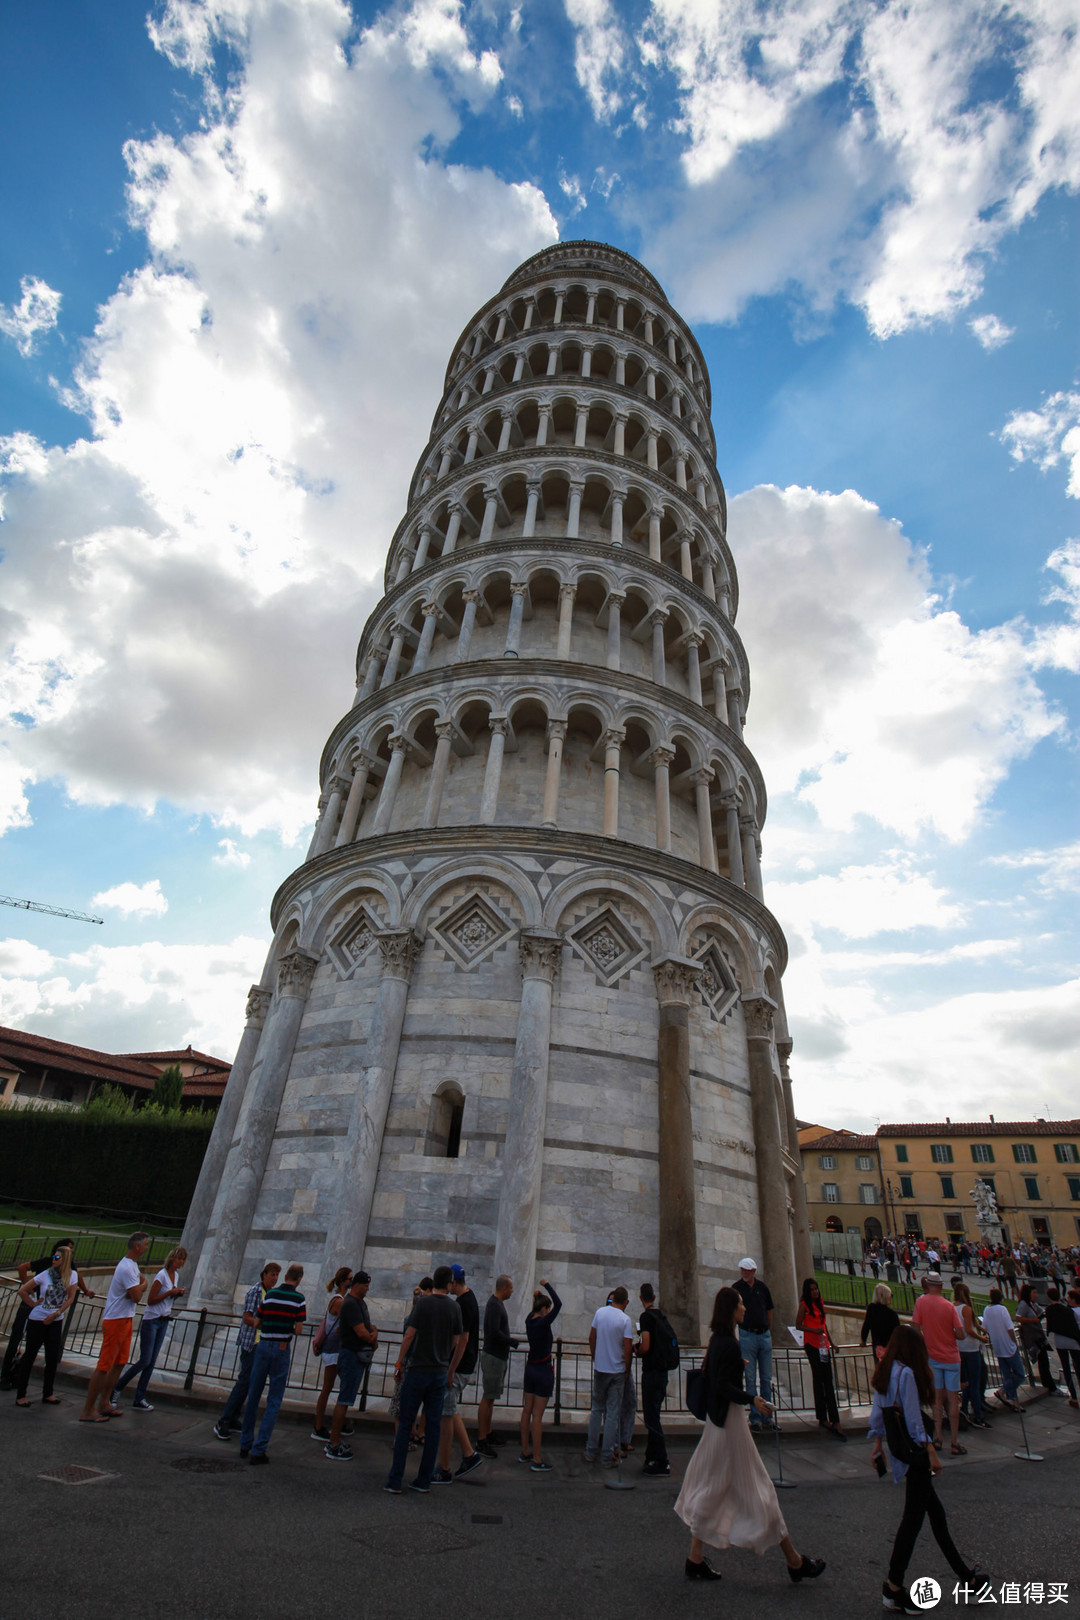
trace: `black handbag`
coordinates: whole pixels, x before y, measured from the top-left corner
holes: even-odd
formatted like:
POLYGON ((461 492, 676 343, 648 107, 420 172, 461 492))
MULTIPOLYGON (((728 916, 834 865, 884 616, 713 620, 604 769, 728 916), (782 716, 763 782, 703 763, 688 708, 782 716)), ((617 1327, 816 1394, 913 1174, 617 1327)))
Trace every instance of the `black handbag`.
POLYGON ((699 1420, 704 1421, 708 1414, 708 1389, 705 1368, 702 1366, 688 1371, 686 1378, 686 1406, 690 1413, 699 1420))
POLYGON ((902 1406, 899 1401, 891 1406, 881 1408, 885 1431, 886 1443, 893 1458, 902 1464, 911 1465, 925 1454, 925 1447, 913 1440, 908 1430, 902 1406))

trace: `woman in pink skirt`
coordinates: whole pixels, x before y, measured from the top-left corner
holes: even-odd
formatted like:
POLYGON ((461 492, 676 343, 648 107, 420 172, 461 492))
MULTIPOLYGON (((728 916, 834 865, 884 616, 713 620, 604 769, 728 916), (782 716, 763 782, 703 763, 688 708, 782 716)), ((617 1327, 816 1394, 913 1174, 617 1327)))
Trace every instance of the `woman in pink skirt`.
MULTIPOLYGON (((717 1293, 710 1327, 711 1335, 705 1363, 708 1409, 704 1433, 689 1464, 674 1510, 691 1531, 691 1549, 684 1568, 687 1579, 717 1580, 721 1575, 704 1560, 704 1546, 751 1549, 760 1554, 777 1544, 782 1549, 792 1582, 818 1577, 826 1567, 823 1560, 803 1557, 791 1541, 770 1479, 751 1436, 745 1408, 751 1401, 744 1388, 744 1371, 736 1330, 746 1311, 739 1293, 727 1286, 717 1293)), ((752 1402, 763 1417, 773 1408, 759 1395, 752 1402)))

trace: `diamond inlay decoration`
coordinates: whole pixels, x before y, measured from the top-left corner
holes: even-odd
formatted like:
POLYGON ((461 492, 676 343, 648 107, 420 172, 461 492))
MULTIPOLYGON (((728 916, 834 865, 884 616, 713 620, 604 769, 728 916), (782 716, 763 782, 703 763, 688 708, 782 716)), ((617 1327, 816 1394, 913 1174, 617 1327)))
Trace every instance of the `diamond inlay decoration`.
POLYGON ((716 1021, 723 1021, 738 998, 739 992, 734 976, 715 938, 709 938, 703 947, 695 953, 695 959, 703 966, 698 988, 702 999, 716 1021))
POLYGON ((491 955, 514 934, 514 925, 483 893, 474 890, 431 927, 430 931, 451 957, 463 970, 469 971, 491 955))
POLYGON ((365 905, 361 905, 350 917, 330 945, 329 954, 342 977, 348 977, 353 971, 369 954, 375 946, 379 924, 365 905))
POLYGON ((647 947, 613 906, 605 905, 578 924, 567 936, 571 945, 604 986, 611 986, 628 973, 646 955, 647 947))

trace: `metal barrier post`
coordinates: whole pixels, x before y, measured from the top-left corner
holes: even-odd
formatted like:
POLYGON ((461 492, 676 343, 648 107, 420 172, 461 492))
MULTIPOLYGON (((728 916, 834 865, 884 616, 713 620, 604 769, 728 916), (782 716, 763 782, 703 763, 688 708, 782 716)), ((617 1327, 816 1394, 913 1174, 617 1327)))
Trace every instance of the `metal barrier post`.
POLYGON ((368 1387, 370 1374, 374 1357, 365 1366, 359 1400, 357 1408, 359 1412, 363 1412, 367 1409, 368 1387))
POLYGON ((561 1388, 562 1366, 562 1341, 561 1337, 555 1340, 555 1375, 553 1424, 558 1427, 561 1423, 561 1388))
POLYGON ((207 1316, 207 1310, 204 1306, 200 1311, 193 1349, 184 1383, 184 1391, 190 1391, 193 1385, 198 1354, 200 1349, 207 1316))

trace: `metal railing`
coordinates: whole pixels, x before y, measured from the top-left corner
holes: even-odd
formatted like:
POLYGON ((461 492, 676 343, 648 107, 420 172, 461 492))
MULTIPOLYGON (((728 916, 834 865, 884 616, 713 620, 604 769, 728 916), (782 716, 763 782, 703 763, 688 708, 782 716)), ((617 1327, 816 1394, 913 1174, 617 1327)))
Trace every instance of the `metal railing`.
MULTIPOLYGON (((47 1252, 50 1237, 73 1238, 75 1245, 75 1267, 86 1269, 114 1266, 125 1255, 129 1232, 106 1233, 84 1230, 54 1228, 51 1233, 46 1229, 39 1228, 27 1234, 0 1239, 0 1271, 15 1269, 21 1262, 41 1257, 47 1252)), ((180 1240, 172 1237, 154 1237, 140 1264, 157 1269, 180 1240)), ((136 1231, 138 1222, 130 1229, 136 1231)))
MULTIPOLYGON (((196 1381, 218 1387, 223 1397, 239 1374, 238 1315, 206 1309, 174 1311, 157 1363, 156 1374, 174 1374, 189 1391, 196 1381)), ((586 1342, 558 1339, 554 1345, 555 1386, 550 1408, 555 1425, 587 1414, 591 1408, 593 1367, 586 1342)), ((814 1412, 812 1375, 806 1355, 795 1347, 773 1347, 773 1400, 781 1412, 812 1419, 814 1412)), ((870 1383, 875 1364, 871 1351, 846 1346, 832 1352, 832 1369, 839 1405, 868 1408, 872 1398, 870 1383)), ((359 1403, 360 1410, 387 1408, 394 1390, 394 1369, 403 1336, 401 1330, 379 1330, 379 1344, 366 1372, 359 1403)), ((64 1352, 88 1359, 97 1354, 103 1301, 76 1299, 65 1327, 64 1352)), ((295 1342, 286 1392, 294 1398, 317 1395, 322 1383, 323 1365, 312 1349, 312 1328, 305 1328, 295 1342)), ((670 1375, 664 1411, 670 1416, 689 1415, 685 1399, 686 1373, 704 1360, 704 1347, 682 1347, 680 1368, 670 1375)), ((504 1410, 520 1406, 526 1350, 511 1351, 504 1389, 497 1405, 504 1410)), ((4 1289, 0 1298, 0 1335, 7 1334, 18 1303, 14 1289, 4 1289)), ((483 1393, 478 1369, 464 1395, 465 1405, 476 1404, 483 1393)), ((988 1385, 993 1388, 1001 1382, 996 1360, 986 1357, 988 1385)))

